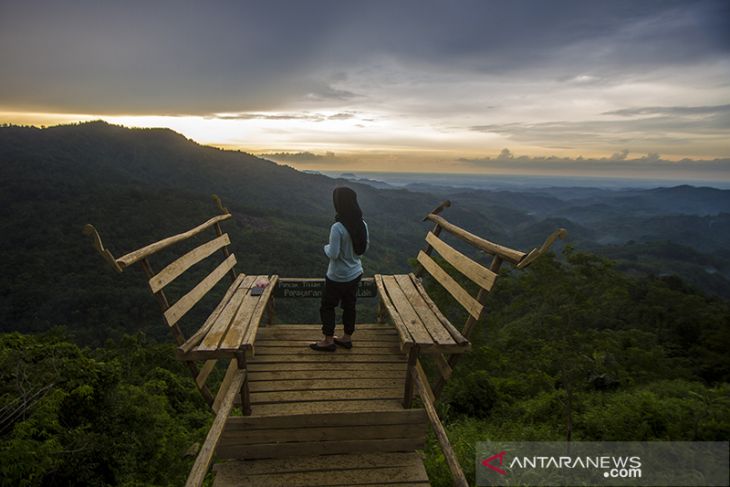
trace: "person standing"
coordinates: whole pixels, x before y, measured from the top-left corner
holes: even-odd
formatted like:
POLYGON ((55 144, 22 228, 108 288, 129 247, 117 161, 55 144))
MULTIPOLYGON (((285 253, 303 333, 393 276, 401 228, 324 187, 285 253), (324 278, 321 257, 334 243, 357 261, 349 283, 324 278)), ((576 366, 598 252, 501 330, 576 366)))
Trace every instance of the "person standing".
POLYGON ((357 290, 363 274, 363 269, 360 257, 369 249, 369 232, 358 203, 355 191, 347 187, 337 187, 333 192, 333 201, 336 214, 334 224, 330 227, 329 243, 324 246, 324 253, 329 259, 325 280, 325 287, 321 302, 320 311, 323 339, 309 345, 312 350, 334 352, 338 346, 348 349, 352 348, 352 336, 355 330, 357 290), (343 311, 342 318, 345 333, 338 337, 334 335, 335 325, 335 309, 339 304, 343 311))

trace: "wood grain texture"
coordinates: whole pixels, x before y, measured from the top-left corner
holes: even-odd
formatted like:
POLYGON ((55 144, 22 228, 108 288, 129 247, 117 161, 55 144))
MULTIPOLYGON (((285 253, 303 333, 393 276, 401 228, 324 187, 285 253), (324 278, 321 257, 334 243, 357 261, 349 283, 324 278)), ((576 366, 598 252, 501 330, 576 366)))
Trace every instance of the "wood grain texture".
POLYGON ((377 274, 379 275, 375 275, 375 280, 378 291, 379 299, 381 304, 385 309, 392 320, 403 345, 404 350, 411 346, 415 341, 408 329, 403 319, 397 310, 387 290, 386 285, 383 279, 383 275, 377 274))
POLYGON ((211 255, 218 250, 229 244, 230 240, 227 234, 223 235, 197 247, 174 261, 164 268, 156 275, 149 279, 149 286, 153 293, 157 292, 173 281, 191 267, 211 255))
POLYGON ((199 373, 195 379, 198 388, 201 388, 205 383, 210 374, 214 369, 217 362, 216 358, 205 362, 199 373))
POLYGON ((280 416, 233 416, 229 417, 225 427, 225 431, 242 431, 269 430, 273 428, 299 428, 310 427, 379 425, 396 424, 409 424, 413 423, 427 425, 428 420, 425 410, 421 408, 402 409, 387 411, 380 411, 377 415, 367 411, 357 412, 340 412, 336 414, 325 413, 299 414, 280 416))
POLYGON ((164 239, 129 253, 115 260, 122 269, 144 258, 154 254, 159 251, 177 243, 188 239, 198 234, 217 223, 231 218, 231 214, 217 215, 200 225, 190 230, 164 239))
POLYGON ((231 473, 235 473, 234 478, 240 473, 251 474, 263 474, 298 471, 330 471, 332 465, 350 465, 357 468, 392 467, 405 466, 421 458, 414 452, 390 452, 388 453, 372 453, 352 455, 344 454, 334 454, 326 457, 306 456, 278 459, 261 459, 253 461, 228 462, 214 466, 214 470, 218 475, 225 469, 231 468, 231 473))
POLYGON ((353 487, 366 486, 375 487, 391 485, 401 487, 430 486, 423 462, 416 452, 393 452, 386 453, 340 454, 321 456, 307 456, 299 458, 265 459, 253 461, 247 460, 235 460, 216 465, 216 477, 213 487, 242 487, 246 486, 267 487, 323 487, 346 486, 353 487))
POLYGON ((384 275, 382 278, 387 294, 390 298, 397 313, 401 318, 413 341, 417 344, 421 344, 425 345, 433 343, 433 339, 414 308, 413 304, 397 283, 396 276, 390 275, 384 275))
POLYGON ((188 352, 197 346, 228 304, 235 291, 239 288, 246 276, 243 274, 239 274, 227 291, 222 299, 211 314, 208 317, 204 323, 186 342, 181 345, 178 349, 183 354, 188 352))
POLYGON ((214 286, 218 283, 223 276, 237 263, 234 255, 231 255, 226 259, 190 291, 181 298, 164 313, 165 319, 170 326, 174 325, 183 316, 214 286))
POLYGON ((272 416, 298 414, 302 415, 322 413, 327 413, 332 414, 346 412, 360 412, 379 413, 383 411, 402 410, 401 398, 394 400, 361 400, 339 401, 316 401, 301 403, 282 403, 260 404, 252 406, 252 415, 257 416, 272 416))
POLYGON ((464 351, 468 351, 470 348, 470 343, 467 337, 464 337, 460 331, 454 327, 452 323, 446 318, 429 296, 419 279, 412 273, 409 275, 419 293, 424 301, 450 334, 457 344, 466 347, 464 351))
POLYGON ((278 275, 273 275, 271 276, 261 276, 267 278, 269 283, 260 296, 258 301, 252 313, 249 326, 246 330, 241 340, 243 345, 247 347, 252 347, 256 339, 261 321, 264 313, 272 304, 272 299, 273 293, 278 281, 278 275))
POLYGON ((492 242, 477 236, 449 222, 442 217, 431 214, 426 217, 452 234, 479 249, 493 255, 499 255, 511 263, 516 264, 520 262, 526 254, 523 252, 506 247, 492 242))
POLYGON ((479 320, 484 307, 465 290, 430 257, 422 251, 417 256, 418 261, 430 275, 454 297, 464 308, 470 315, 479 320))
POLYGON ((201 342, 194 350, 197 351, 210 351, 217 350, 222 340, 225 336, 230 326, 240 307, 256 277, 250 275, 245 277, 239 287, 236 289, 228 303, 205 335, 201 342))
POLYGON ((186 487, 197 487, 201 486, 206 475, 214 454, 216 451, 226 422, 234 403, 234 399, 241 387, 245 379, 245 370, 240 370, 236 369, 237 374, 228 382, 228 387, 218 403, 217 413, 212 425, 200 450, 186 482, 186 487))
MULTIPOLYGON (((228 393, 231 392, 231 385, 236 381, 237 383, 237 378, 243 370, 238 368, 238 363, 235 358, 230 360, 225 374, 215 398, 212 406, 212 410, 217 413, 220 411, 221 406, 226 398, 228 393)), ((240 389, 240 385, 237 390, 233 391, 234 396, 238 397, 238 393, 240 389)))
POLYGON ((396 399, 402 396, 402 388, 390 388, 380 387, 376 389, 355 389, 347 390, 343 389, 329 390, 302 390, 261 392, 251 393, 251 402, 254 406, 258 404, 285 403, 302 403, 314 401, 343 401, 355 399, 360 400, 369 400, 396 399))
POLYGON ((447 329, 446 330, 442 323, 423 299, 409 275, 396 275, 394 278, 423 324, 428 334, 430 335, 433 342, 439 345, 454 345, 457 344, 447 329))
POLYGON ((432 427, 451 472, 453 479, 453 485, 459 487, 468 487, 469 485, 466 479, 444 428, 440 420, 433 404, 429 399, 434 396, 427 382, 423 382, 417 374, 415 380, 417 388, 432 427))
POLYGON ((488 291, 493 287, 497 275, 444 242, 431 232, 427 234, 426 240, 439 254, 456 269, 479 286, 488 291))
MULTIPOLYGON (((251 393, 258 392, 289 391, 343 390, 369 389, 390 388, 402 388, 404 382, 403 377, 391 378, 349 378, 342 376, 333 378, 325 376, 321 376, 316 378, 302 379, 268 380, 260 380, 253 382, 249 381, 249 385, 251 393)), ((253 379, 252 375, 248 378, 253 379)))
POLYGON ((392 438, 369 440, 316 441, 308 442, 276 443, 268 443, 252 445, 235 445, 227 446, 221 445, 216 453, 222 458, 244 458, 248 459, 296 456, 301 455, 303 451, 311 455, 327 455, 337 453, 359 453, 397 451, 412 451, 423 447, 425 443, 425 435, 420 437, 408 438, 392 438))
POLYGON ((359 439, 366 440, 394 438, 394 439, 416 437, 421 437, 426 434, 427 424, 407 423, 409 424, 388 424, 384 425, 376 424, 364 425, 326 426, 291 428, 280 427, 269 429, 231 431, 226 429, 221 437, 220 446, 249 445, 267 443, 292 442, 313 442, 359 439))

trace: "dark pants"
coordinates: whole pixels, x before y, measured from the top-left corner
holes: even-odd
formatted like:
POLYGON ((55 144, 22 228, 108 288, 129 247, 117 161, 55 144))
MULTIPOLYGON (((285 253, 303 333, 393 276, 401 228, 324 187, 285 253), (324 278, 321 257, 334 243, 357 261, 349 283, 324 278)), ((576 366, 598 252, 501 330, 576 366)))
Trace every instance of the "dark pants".
POLYGON ((352 280, 347 282, 341 282, 333 281, 325 276, 325 287, 321 302, 320 313, 322 325, 322 333, 326 336, 333 336, 335 327, 335 309, 339 304, 343 311, 342 319, 344 327, 345 334, 351 334, 355 331, 356 311, 356 296, 359 283, 362 277, 362 274, 352 280))

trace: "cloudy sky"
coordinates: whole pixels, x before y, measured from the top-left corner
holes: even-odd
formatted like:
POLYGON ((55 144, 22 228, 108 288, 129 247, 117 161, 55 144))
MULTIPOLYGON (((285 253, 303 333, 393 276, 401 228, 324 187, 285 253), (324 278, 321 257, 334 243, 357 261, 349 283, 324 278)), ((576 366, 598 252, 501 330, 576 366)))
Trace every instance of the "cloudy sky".
POLYGON ((730 1, 399 1, 331 1, 141 2, 0 0, 0 122, 45 125, 100 118, 130 126, 167 126, 205 144, 246 150, 306 169, 318 169, 587 174, 645 177, 730 179, 730 1))

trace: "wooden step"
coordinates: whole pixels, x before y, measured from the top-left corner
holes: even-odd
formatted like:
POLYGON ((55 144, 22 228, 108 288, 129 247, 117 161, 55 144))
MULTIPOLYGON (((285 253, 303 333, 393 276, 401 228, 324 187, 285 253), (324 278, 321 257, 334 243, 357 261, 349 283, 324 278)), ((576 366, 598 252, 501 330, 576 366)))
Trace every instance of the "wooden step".
POLYGON ((272 416, 254 416, 230 417, 226 423, 217 452, 218 458, 254 459, 297 456, 305 452, 309 455, 321 455, 345 453, 363 453, 393 451, 411 451, 423 447, 427 430, 427 417, 423 409, 379 411, 376 415, 373 411, 357 412, 336 412, 272 416))
POLYGON ((430 485, 422 460, 416 452, 391 452, 389 453, 342 454, 278 459, 229 461, 217 464, 214 468, 215 476, 214 487, 242 487, 246 486, 267 487, 358 486, 385 486, 389 485, 423 487, 430 485))

